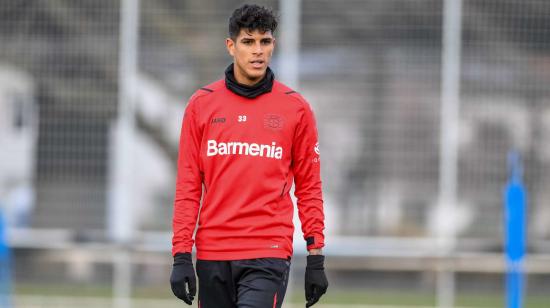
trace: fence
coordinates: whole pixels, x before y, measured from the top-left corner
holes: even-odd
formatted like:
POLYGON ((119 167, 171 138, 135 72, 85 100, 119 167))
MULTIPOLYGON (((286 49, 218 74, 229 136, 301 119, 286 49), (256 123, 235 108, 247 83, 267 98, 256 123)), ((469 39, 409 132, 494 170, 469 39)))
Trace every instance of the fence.
MULTIPOLYGON (((398 257, 394 267, 406 272, 419 268, 422 290, 431 293, 435 279, 421 272, 431 272, 441 250, 431 248, 434 238, 452 226, 451 235, 458 239, 448 258, 460 261, 464 253, 489 254, 497 261, 502 241, 502 190, 507 178, 506 153, 515 147, 525 159, 525 180, 529 193, 529 250, 544 259, 550 234, 550 194, 550 88, 550 2, 537 0, 342 0, 299 0, 298 31, 282 27, 272 66, 276 74, 295 84, 315 109, 320 135, 328 238, 356 240, 356 248, 329 242, 327 251, 337 258, 359 254, 373 263, 377 256, 398 257), (294 42, 300 51, 296 69, 287 64, 294 42), (447 101, 456 100, 458 113, 441 112, 447 101), (462 4, 446 12, 446 5, 462 4)), ((44 264, 24 257, 32 250, 44 261, 57 244, 51 241, 83 243, 108 243, 113 236, 132 236, 135 244, 153 245, 160 256, 168 252, 178 135, 186 100, 196 88, 219 78, 231 60, 224 49, 228 15, 243 1, 179 0, 143 1, 7 1, 0 3, 0 147, 0 201, 13 228, 12 239, 16 249, 15 285, 46 285, 50 281, 112 282, 112 266, 99 265, 97 275, 83 264, 56 268, 62 273, 33 271, 31 264, 44 264), (117 206, 131 206, 131 222, 125 225, 116 218, 117 206), (53 237, 26 239, 25 228, 31 228, 53 237), (127 149, 120 144, 121 124, 132 138, 127 149), (124 4, 136 4, 134 20, 128 8, 121 10, 124 4), (116 169, 122 160, 128 167, 116 169), (137 36, 132 40, 132 21, 137 36)), ((350 268, 333 273, 334 278, 374 287, 370 280, 350 274, 350 268)), ((547 269, 533 261, 532 280, 548 283, 547 269)), ((280 10, 287 1, 256 1, 280 10)), ((150 274, 145 266, 143 270, 151 285, 165 276, 150 274)), ((377 271, 360 260, 351 263, 358 269, 377 271)), ((407 288, 386 276, 390 288, 401 290, 407 288)), ((498 291, 500 280, 489 277, 485 283, 498 291)), ((402 280, 414 284, 417 279, 404 276, 402 280)), ((479 268, 464 271, 473 275, 481 272, 479 268)), ((459 275, 456 289, 465 288, 459 275)), ((379 270, 388 272, 392 265, 379 270)))

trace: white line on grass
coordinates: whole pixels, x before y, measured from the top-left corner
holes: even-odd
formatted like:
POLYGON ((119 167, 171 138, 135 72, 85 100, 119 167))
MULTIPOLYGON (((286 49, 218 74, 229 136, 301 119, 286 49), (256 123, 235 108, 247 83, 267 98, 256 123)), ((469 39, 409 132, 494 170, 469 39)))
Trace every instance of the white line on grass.
MULTIPOLYGON (((38 295, 17 295, 13 297, 16 308, 72 308, 76 307, 83 308, 113 308, 113 299, 104 297, 74 296, 52 296, 46 295, 42 296, 38 295)), ((156 299, 132 298, 132 308, 148 308, 152 307, 175 308, 181 308, 181 302, 176 299, 156 299)), ((342 304, 323 304, 319 303, 314 306, 316 308, 435 308, 432 306, 416 306, 408 305, 404 306, 392 305, 374 305, 342 304)), ((303 308, 306 304, 290 303, 285 303, 282 308, 303 308)), ((476 308, 474 307, 454 307, 457 308, 476 308)), ((197 307, 195 303, 190 307, 197 307)))

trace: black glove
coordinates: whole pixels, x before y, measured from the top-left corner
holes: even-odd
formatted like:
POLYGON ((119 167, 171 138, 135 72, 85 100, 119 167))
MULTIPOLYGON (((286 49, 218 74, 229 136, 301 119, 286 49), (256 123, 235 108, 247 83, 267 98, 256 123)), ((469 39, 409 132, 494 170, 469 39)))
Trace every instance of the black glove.
POLYGON ((328 287, 328 282, 324 270, 324 255, 308 255, 307 258, 307 263, 305 275, 305 289, 306 307, 310 307, 314 305, 326 291, 328 287))
POLYGON ((193 300, 196 293, 196 278, 194 269, 190 253, 177 253, 174 257, 174 262, 170 279, 171 287, 174 295, 189 305, 191 305, 193 300), (188 287, 189 292, 186 291, 188 287))

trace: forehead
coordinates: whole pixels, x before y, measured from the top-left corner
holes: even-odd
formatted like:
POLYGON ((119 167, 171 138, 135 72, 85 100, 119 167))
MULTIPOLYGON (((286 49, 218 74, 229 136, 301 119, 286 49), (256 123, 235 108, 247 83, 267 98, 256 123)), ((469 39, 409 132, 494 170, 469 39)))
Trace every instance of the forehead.
POLYGON ((273 33, 269 30, 264 32, 257 29, 252 30, 244 28, 242 29, 241 29, 237 37, 237 39, 248 38, 254 39, 273 38, 273 33))

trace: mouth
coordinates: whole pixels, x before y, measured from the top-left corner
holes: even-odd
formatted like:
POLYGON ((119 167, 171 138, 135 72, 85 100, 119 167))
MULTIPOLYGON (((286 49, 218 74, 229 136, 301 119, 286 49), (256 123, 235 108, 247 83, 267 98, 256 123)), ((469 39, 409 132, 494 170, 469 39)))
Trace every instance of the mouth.
POLYGON ((264 67, 265 61, 263 60, 258 59, 258 60, 249 61, 253 68, 259 69, 264 67))

